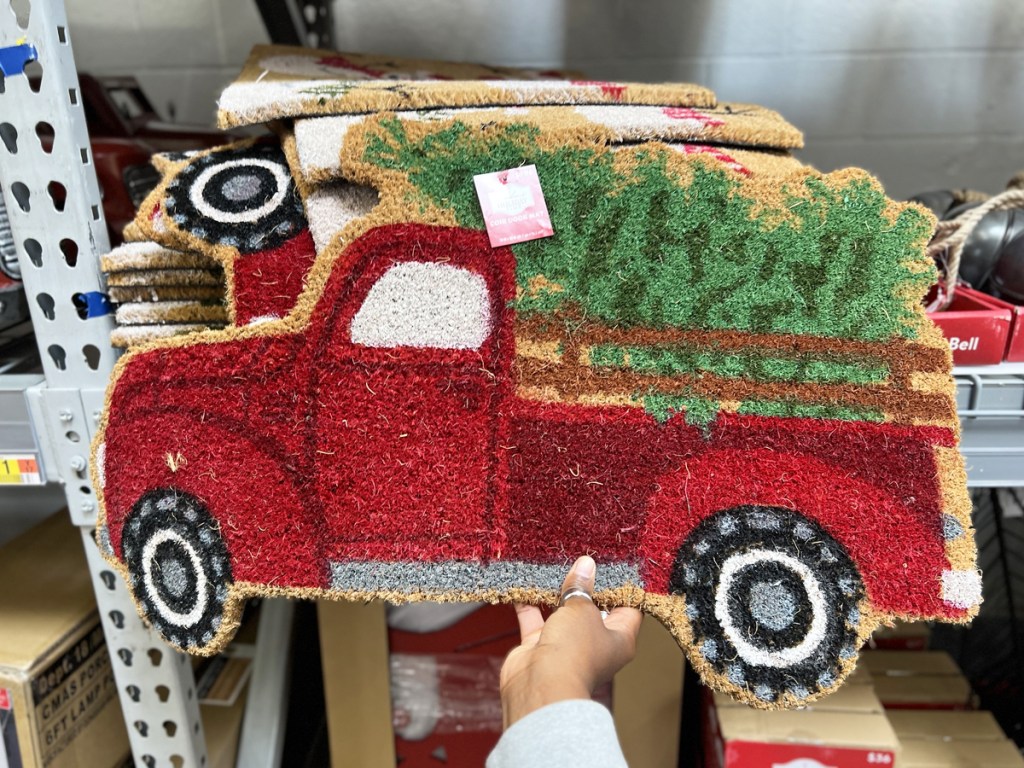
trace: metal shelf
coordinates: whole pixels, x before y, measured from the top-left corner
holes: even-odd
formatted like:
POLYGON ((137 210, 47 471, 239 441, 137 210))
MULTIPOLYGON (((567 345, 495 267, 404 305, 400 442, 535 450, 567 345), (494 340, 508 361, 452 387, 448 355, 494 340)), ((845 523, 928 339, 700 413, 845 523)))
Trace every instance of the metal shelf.
POLYGON ((1024 363, 1004 363, 995 366, 958 367, 954 369, 957 385, 957 406, 961 421, 961 451, 965 458, 968 474, 968 484, 972 487, 1024 487, 1024 363))
MULTIPOLYGON (((71 36, 62 0, 31 0, 26 26, 21 26, 11 5, 0 6, 0 48, 20 49, 35 70, 32 83, 25 74, 8 72, 0 81, 0 183, 18 255, 38 350, 34 376, 3 375, 3 371, 20 369, 0 362, 0 459, 6 450, 35 456, 47 479, 63 484, 72 522, 80 527, 133 754, 137 765, 201 768, 208 758, 189 657, 170 649, 140 621, 123 582, 100 557, 93 536, 97 508, 88 469, 89 447, 102 410, 105 388, 117 357, 109 342, 112 316, 81 318, 74 297, 102 290, 98 255, 110 248, 73 57, 71 36), (38 135, 53 135, 52 147, 45 151, 38 135)), ((247 708, 242 727, 245 768, 278 765, 283 744, 283 714, 292 605, 284 601, 265 601, 248 700, 260 704, 247 708)), ((12 341, 0 333, 0 346, 12 341)))
POLYGON ((34 428, 30 405, 29 391, 44 381, 42 374, 9 374, 0 377, 0 485, 44 485, 47 481, 46 466, 34 428))

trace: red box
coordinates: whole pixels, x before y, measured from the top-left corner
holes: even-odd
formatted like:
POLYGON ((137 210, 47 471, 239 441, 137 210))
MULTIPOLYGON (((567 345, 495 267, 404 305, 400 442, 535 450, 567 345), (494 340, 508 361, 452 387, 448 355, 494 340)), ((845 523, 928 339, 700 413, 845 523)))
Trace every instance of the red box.
POLYGON ((928 313, 930 318, 938 325, 950 343, 954 363, 958 365, 976 365, 997 364, 1003 360, 1013 321, 1013 312, 1004 306, 997 306, 991 297, 969 288, 959 287, 956 292, 952 303, 945 311, 928 313))
POLYGON ((1024 361, 1024 306, 1016 305, 1001 299, 981 293, 982 298, 993 307, 1010 311, 1013 318, 1007 346, 1004 357, 1005 361, 1018 362, 1024 361))
MULTIPOLYGON (((499 664, 511 649, 517 646, 520 638, 518 624, 513 607, 506 605, 485 605, 454 624, 438 631, 420 633, 389 629, 389 645, 391 654, 451 655, 458 654, 478 657, 478 663, 486 663, 489 656, 499 664)), ((465 766, 482 765, 502 734, 500 721, 492 731, 471 729, 461 733, 431 733, 422 739, 406 740, 395 734, 396 751, 403 768, 431 768, 443 765, 439 760, 442 755, 449 766, 465 766)), ((500 700, 495 679, 493 694, 496 706, 500 709, 500 700)), ((444 683, 438 680, 439 690, 444 683)), ((404 717, 398 712, 399 721, 404 717)))

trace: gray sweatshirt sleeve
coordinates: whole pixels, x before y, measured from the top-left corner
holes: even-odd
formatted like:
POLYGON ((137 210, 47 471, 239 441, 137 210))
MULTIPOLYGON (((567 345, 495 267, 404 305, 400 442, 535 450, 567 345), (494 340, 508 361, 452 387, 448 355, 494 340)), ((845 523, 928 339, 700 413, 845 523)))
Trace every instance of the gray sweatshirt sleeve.
POLYGON ((610 712, 601 704, 587 700, 569 700, 548 705, 531 713, 514 724, 505 732, 487 759, 486 768, 564 768, 568 766, 585 766, 589 768, 628 768, 619 744, 610 712))

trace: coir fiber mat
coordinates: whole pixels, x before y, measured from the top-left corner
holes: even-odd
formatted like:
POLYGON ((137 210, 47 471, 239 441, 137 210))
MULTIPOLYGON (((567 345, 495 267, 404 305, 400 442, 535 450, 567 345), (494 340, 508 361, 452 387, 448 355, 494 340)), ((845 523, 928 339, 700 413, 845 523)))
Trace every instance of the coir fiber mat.
POLYGON ((222 266, 218 261, 202 254, 171 249, 151 241, 125 242, 100 258, 100 267, 103 272, 109 273, 159 269, 197 269, 218 270, 222 266))
POLYGON ((714 107, 715 95, 704 87, 686 84, 616 83, 573 79, 557 72, 545 73, 462 64, 274 46, 255 46, 239 78, 222 93, 218 116, 222 129, 299 116, 476 106, 518 106, 526 104, 648 104, 677 107, 714 107))
POLYGON ((206 323, 194 324, 164 324, 142 325, 124 325, 114 328, 111 332, 111 343, 114 347, 124 349, 140 346, 163 339, 194 334, 224 327, 224 324, 206 323))
POLYGON ((127 347, 170 335, 224 327, 228 320, 223 275, 219 262, 203 254, 178 251, 147 241, 127 242, 101 257, 100 266, 108 278, 122 285, 108 285, 108 296, 116 304, 115 319, 119 327, 112 332, 112 344, 117 347, 127 347), (158 283, 169 280, 183 285, 128 285, 124 283, 158 283), (214 285, 201 285, 197 283, 216 281, 214 285))
MULTIPOLYGON (((318 256, 292 312, 282 319, 151 342, 123 356, 115 370, 92 464, 102 507, 98 538, 106 557, 127 579, 142 614, 171 644, 195 653, 215 653, 234 634, 243 600, 251 596, 555 603, 566 567, 581 552, 598 559, 597 604, 638 606, 668 626, 706 682, 760 708, 798 705, 835 688, 853 667, 861 644, 877 625, 899 618, 967 621, 977 610, 981 592, 958 436, 948 346, 919 304, 936 271, 923 253, 933 222, 923 209, 890 201, 870 176, 856 169, 823 175, 785 156, 731 157, 659 143, 612 146, 564 130, 523 123, 412 122, 381 114, 350 128, 341 146, 340 181, 374 189, 380 202, 349 221, 318 256), (535 165, 555 234, 508 247, 491 247, 474 188, 474 175, 535 165)), ((518 211, 525 194, 513 188, 503 206, 518 211)), ((235 181, 227 177, 212 193, 231 199, 235 181)))
MULTIPOLYGON (((416 111, 395 113, 395 118, 407 122, 457 122, 463 125, 486 125, 503 124, 534 125, 548 132, 571 134, 605 144, 635 143, 641 141, 685 142, 709 145, 785 150, 803 147, 803 135, 773 111, 752 105, 736 104, 721 104, 714 108, 702 109, 649 106, 612 105, 567 107, 555 106, 416 111)), ((370 115, 337 115, 337 116, 297 119, 294 124, 295 139, 303 177, 310 182, 337 177, 345 138, 353 127, 374 117, 370 115)))
MULTIPOLYGON (((163 178, 143 203, 133 227, 146 238, 168 248, 191 254, 223 266, 228 312, 231 323, 242 325, 283 317, 292 309, 315 257, 314 243, 303 212, 302 204, 279 145, 273 140, 248 140, 212 150, 161 156, 157 163, 163 178)), ((110 285, 125 285, 114 278, 117 273, 110 274, 110 285)), ((160 285, 135 282, 130 285, 160 285)))
POLYGON ((188 301, 166 301, 162 302, 134 302, 122 303, 116 308, 115 317, 118 324, 123 325, 179 324, 206 322, 224 325, 227 321, 226 308, 222 305, 188 301))
POLYGON ((197 301, 207 303, 224 303, 224 285, 215 286, 170 285, 168 286, 136 286, 132 287, 118 286, 108 286, 107 292, 113 303, 133 302, 190 301, 197 301))

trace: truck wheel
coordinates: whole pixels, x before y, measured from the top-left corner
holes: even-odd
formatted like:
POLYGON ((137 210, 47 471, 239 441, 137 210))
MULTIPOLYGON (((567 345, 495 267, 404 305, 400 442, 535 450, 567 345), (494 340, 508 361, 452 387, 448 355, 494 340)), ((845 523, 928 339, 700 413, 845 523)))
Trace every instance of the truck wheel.
POLYGON ((194 653, 207 653, 224 619, 232 577, 227 549, 220 534, 219 525, 201 502, 187 493, 167 488, 148 492, 136 503, 125 524, 122 544, 123 558, 128 567, 130 586, 149 623, 169 644, 194 653))
POLYGON ((765 703, 797 703, 835 686, 857 655, 860 606, 865 594, 858 570, 842 546, 814 522, 790 510, 746 505, 715 514, 698 525, 680 549, 671 577, 670 592, 684 597, 697 655, 719 684, 765 703))
POLYGON ((257 144, 249 148, 217 151, 196 158, 168 185, 165 200, 166 212, 178 226, 206 242, 236 247, 243 255, 277 248, 300 233, 305 225, 303 208, 283 152, 276 146, 257 144))

